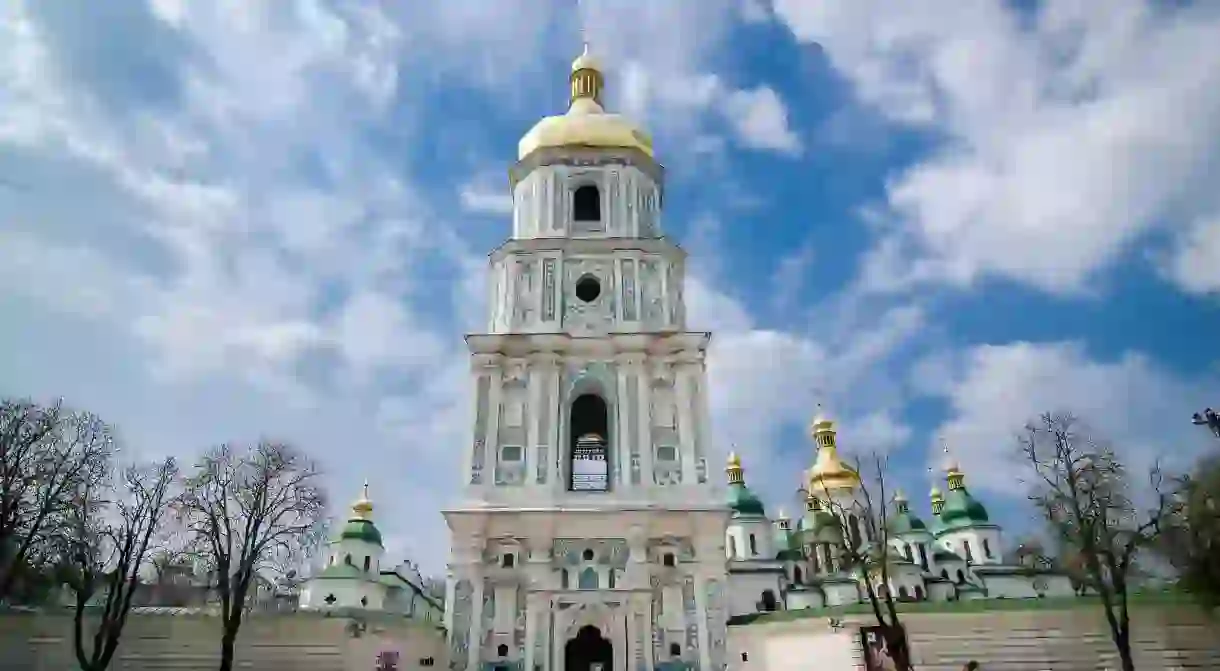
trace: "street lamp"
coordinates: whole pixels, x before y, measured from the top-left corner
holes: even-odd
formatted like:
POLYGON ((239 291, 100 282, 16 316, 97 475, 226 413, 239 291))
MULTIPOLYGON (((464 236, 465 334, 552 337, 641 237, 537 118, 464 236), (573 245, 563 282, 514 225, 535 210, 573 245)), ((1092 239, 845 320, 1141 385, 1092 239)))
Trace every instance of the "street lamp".
POLYGON ((1192 417, 1192 423, 1201 426, 1205 426, 1220 440, 1220 413, 1209 407, 1205 409, 1202 413, 1194 413, 1192 417))

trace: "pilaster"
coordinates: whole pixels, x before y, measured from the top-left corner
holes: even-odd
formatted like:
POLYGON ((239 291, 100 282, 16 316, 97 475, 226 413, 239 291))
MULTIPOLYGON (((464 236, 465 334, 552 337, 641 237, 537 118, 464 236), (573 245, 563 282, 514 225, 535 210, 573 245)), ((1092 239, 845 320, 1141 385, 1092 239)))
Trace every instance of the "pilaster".
POLYGON ((562 395, 562 373, 564 365, 563 359, 557 355, 547 355, 545 363, 547 372, 545 376, 546 383, 547 413, 548 426, 542 441, 548 446, 549 462, 548 469, 549 491, 561 497, 566 485, 566 474, 562 466, 567 447, 563 438, 564 399, 562 395))
POLYGON ((693 387, 694 381, 688 366, 679 364, 675 372, 676 402, 679 421, 679 439, 681 447, 682 473, 682 482, 687 485, 696 483, 696 470, 697 452, 696 443, 698 436, 697 426, 695 422, 693 387))
POLYGON ((480 660, 482 649, 484 620, 483 616, 484 602, 484 581, 481 567, 476 568, 472 566, 468 573, 473 589, 471 596, 469 629, 467 633, 468 648, 467 669, 478 671, 481 667, 480 660))
POLYGON ((548 409, 545 404, 545 366, 536 358, 532 356, 529 360, 527 391, 528 417, 526 421, 526 443, 523 447, 526 461, 524 485, 526 489, 537 489, 545 485, 548 472, 548 450, 543 446, 540 434, 543 428, 548 409))
POLYGON ((640 469, 641 473, 640 482, 644 488, 651 488, 654 483, 653 476, 653 465, 654 449, 652 437, 652 426, 653 422, 651 409, 652 405, 652 376, 642 361, 639 369, 638 400, 638 442, 640 453, 640 469))
POLYGON ((708 579, 702 570, 695 573, 695 588, 696 618, 698 630, 699 671, 720 671, 712 668, 710 650, 710 639, 708 629, 708 579))

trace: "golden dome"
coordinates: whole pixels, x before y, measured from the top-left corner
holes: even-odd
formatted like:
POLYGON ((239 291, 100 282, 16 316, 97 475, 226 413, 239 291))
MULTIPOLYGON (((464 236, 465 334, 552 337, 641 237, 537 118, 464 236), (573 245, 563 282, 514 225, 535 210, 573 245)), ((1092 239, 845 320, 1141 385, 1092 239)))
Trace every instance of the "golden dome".
POLYGON ((943 500, 943 494, 939 487, 933 486, 930 491, 930 499, 935 500, 943 500))
POLYGON ((810 434, 818 449, 815 463, 809 472, 808 489, 812 492, 820 492, 824 490, 853 489, 860 484, 860 478, 856 471, 843 462, 837 454, 836 433, 833 422, 819 413, 810 427, 810 434))
POLYGON ((353 517, 364 519, 370 519, 373 508, 372 502, 369 498, 368 493, 369 485, 367 480, 365 480, 361 498, 354 502, 352 506, 353 517))
POLYGON ((735 452, 730 452, 729 456, 727 461, 726 470, 731 469, 741 469, 741 460, 735 452))
POLYGON ((545 117, 526 133, 519 143, 518 158, 523 159, 538 149, 560 147, 637 149, 652 158, 653 154, 652 141, 645 132, 621 115, 607 113, 601 103, 601 92, 604 82, 600 66, 590 54, 587 45, 584 51, 573 63, 570 77, 571 91, 571 104, 566 114, 545 117))

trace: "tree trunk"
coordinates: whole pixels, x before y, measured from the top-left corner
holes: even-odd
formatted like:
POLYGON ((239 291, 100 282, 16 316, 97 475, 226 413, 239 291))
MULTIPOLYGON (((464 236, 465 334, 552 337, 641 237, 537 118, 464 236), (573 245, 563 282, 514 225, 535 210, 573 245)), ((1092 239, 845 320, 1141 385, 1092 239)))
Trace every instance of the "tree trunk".
POLYGON ((235 627, 231 628, 228 623, 225 623, 221 644, 221 656, 218 671, 232 671, 234 664, 235 640, 236 642, 237 632, 235 627))

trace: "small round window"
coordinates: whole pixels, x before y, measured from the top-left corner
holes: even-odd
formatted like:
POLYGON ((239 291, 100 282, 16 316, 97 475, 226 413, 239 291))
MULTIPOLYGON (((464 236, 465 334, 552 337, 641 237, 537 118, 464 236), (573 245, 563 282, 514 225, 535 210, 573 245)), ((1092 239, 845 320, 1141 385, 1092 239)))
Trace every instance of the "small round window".
POLYGON ((585 275, 578 280, 575 286, 575 294, 578 299, 584 302, 589 303, 597 300, 600 295, 601 291, 600 283, 597 278, 591 275, 585 275))

